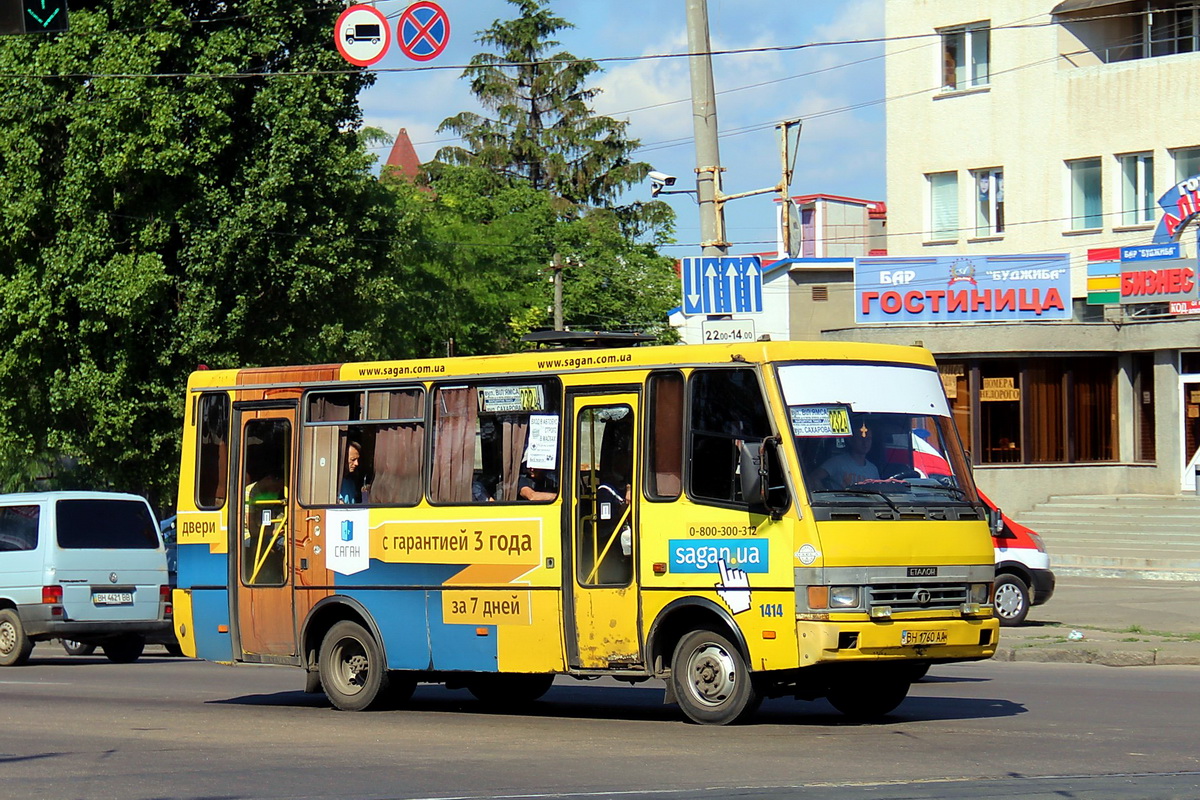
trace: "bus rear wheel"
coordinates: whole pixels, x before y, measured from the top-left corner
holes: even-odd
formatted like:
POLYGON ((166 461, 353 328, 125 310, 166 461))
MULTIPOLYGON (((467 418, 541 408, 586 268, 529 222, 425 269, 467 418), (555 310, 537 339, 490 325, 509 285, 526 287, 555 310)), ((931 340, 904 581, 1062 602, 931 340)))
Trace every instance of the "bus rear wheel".
POLYGON ((671 680, 676 700, 686 716, 695 723, 723 725, 744 721, 754 714, 762 699, 754 686, 743 656, 737 648, 724 636, 708 630, 699 630, 688 634, 680 640, 673 655, 671 680))
POLYGON ((333 625, 325 636, 320 649, 319 670, 321 684, 332 704, 340 710, 359 711, 380 707, 389 696, 389 678, 383 653, 375 639, 360 625, 354 622, 343 620, 333 625))

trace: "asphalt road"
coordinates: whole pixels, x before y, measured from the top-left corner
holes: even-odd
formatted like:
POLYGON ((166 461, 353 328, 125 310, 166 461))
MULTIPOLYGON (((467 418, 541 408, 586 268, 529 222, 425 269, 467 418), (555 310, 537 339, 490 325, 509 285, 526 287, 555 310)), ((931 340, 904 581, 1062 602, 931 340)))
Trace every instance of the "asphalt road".
POLYGON ((407 710, 357 714, 332 711, 323 697, 300 693, 300 671, 279 667, 234 667, 150 656, 133 665, 111 665, 102 658, 68 658, 43 644, 28 667, 0 670, 0 794, 4 799, 291 798, 298 800, 461 797, 675 798, 1121 798, 1200 797, 1200 666, 1117 669, 1085 664, 988 663, 938 668, 885 723, 850 725, 824 702, 770 701, 747 727, 717 728, 685 724, 675 707, 661 705, 661 689, 565 679, 524 715, 490 713, 465 692, 422 686, 407 710))

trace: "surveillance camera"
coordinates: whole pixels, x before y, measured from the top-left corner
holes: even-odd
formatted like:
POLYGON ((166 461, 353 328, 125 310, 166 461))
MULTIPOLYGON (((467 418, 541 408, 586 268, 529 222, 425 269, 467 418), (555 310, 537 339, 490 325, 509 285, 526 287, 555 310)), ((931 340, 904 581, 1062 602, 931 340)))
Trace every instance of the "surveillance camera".
POLYGON ((652 171, 647 174, 651 181, 666 186, 672 186, 676 183, 677 177, 656 171, 652 171))

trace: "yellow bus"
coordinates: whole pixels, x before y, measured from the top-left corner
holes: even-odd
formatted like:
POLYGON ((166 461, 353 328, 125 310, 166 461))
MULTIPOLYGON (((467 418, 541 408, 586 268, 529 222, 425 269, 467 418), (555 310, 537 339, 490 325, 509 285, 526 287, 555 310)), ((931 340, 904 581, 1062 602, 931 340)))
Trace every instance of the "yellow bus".
POLYGON ((325 692, 338 709, 361 710, 406 700, 421 681, 467 689, 484 702, 529 703, 545 693, 556 675, 666 681, 666 697, 695 722, 723 724, 746 719, 764 697, 826 698, 845 714, 869 719, 893 711, 928 665, 989 658, 999 641, 991 600, 994 566, 987 511, 976 492, 934 361, 923 348, 848 343, 762 342, 738 344, 543 350, 511 355, 193 372, 188 381, 178 502, 178 587, 174 596, 176 632, 185 652, 211 661, 292 664, 307 671, 306 690, 325 692))

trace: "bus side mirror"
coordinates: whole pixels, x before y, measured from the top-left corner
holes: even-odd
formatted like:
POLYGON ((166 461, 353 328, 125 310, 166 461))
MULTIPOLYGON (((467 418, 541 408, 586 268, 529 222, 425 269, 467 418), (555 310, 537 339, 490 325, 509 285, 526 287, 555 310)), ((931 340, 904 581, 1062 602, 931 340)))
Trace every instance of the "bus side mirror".
POLYGON ((780 462, 778 450, 779 441, 778 437, 771 436, 759 443, 740 443, 739 448, 740 474, 742 497, 745 501, 753 506, 765 507, 772 519, 780 519, 788 504, 786 488, 779 466, 780 462))
POLYGON ((989 526, 993 536, 999 536, 1003 534, 1005 527, 1004 519, 1000 508, 988 507, 988 518, 989 526))
POLYGON ((765 502, 764 483, 762 464, 762 455, 763 449, 761 443, 750 443, 743 441, 738 441, 739 459, 739 472, 741 496, 744 501, 752 505, 760 505, 765 502))

